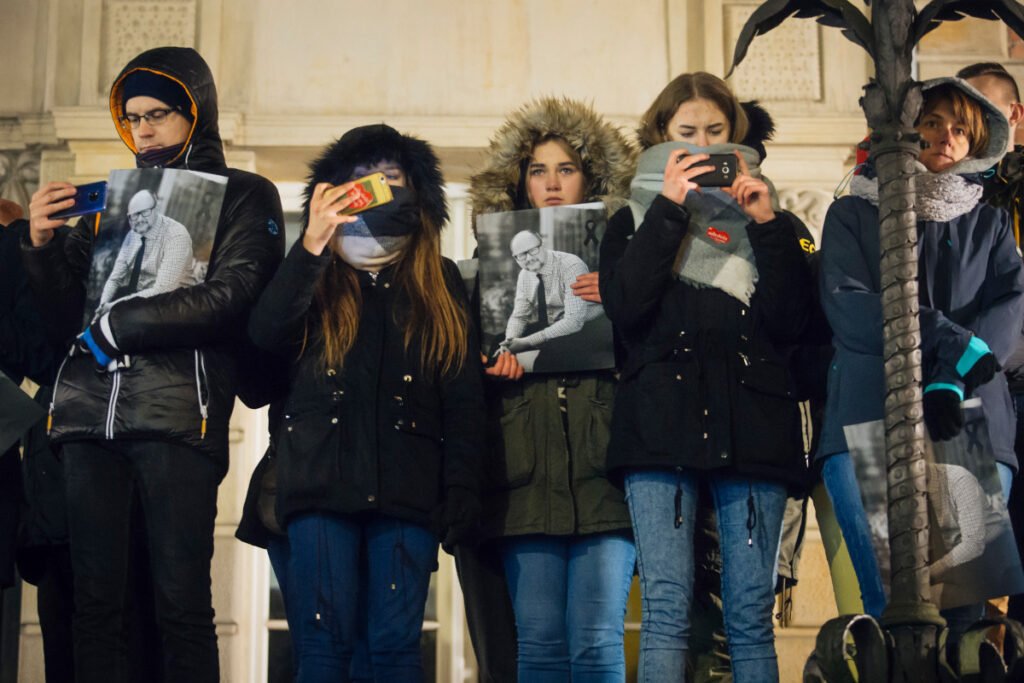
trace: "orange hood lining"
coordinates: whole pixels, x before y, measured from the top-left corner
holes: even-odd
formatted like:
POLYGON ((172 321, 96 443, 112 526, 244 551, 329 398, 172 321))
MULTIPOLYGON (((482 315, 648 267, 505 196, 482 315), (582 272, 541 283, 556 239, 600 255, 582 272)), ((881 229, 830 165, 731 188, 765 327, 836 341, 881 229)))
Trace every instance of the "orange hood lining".
MULTIPOLYGON (((186 92, 191 104, 192 125, 185 143, 191 142, 198 120, 198 108, 190 90, 180 79, 158 70, 145 67, 137 67, 122 74, 112 87, 109 102, 110 110, 115 126, 121 139, 134 154, 138 154, 131 131, 130 124, 121 120, 122 84, 125 77, 136 71, 148 71, 173 81, 179 85, 186 92)), ((167 163, 169 164, 176 160, 185 152, 184 147, 182 152, 167 163)))

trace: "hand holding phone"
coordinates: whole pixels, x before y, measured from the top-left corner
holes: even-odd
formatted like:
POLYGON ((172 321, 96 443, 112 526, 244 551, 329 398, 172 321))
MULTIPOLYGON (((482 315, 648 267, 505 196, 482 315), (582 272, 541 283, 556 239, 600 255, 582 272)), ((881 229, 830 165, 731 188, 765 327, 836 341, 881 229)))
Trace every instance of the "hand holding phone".
POLYGON ((738 165, 738 160, 736 155, 728 153, 726 154, 709 154, 707 159, 700 164, 703 165, 712 166, 714 170, 695 176, 692 180, 702 187, 727 187, 732 185, 737 175, 738 165))
POLYGON ((353 215, 391 201, 393 196, 385 174, 378 172, 353 180, 353 187, 347 191, 351 198, 349 205, 338 212, 344 215, 353 215))
POLYGON ((106 208, 107 181, 100 181, 74 187, 76 191, 73 197, 73 203, 71 207, 59 211, 50 215, 51 220, 64 219, 101 212, 106 208))
POLYGON ((311 253, 319 255, 334 236, 339 225, 356 221, 354 214, 380 205, 394 199, 384 173, 375 173, 370 175, 335 186, 325 183, 316 184, 310 202, 309 222, 303 237, 303 245, 311 253))
POLYGON ((684 149, 677 149, 670 154, 666 164, 662 189, 662 195, 681 206, 690 190, 700 193, 700 187, 694 179, 698 176, 715 169, 706 163, 709 155, 705 154, 690 154, 684 149))
POLYGON ((768 185, 761 179, 751 176, 747 164, 738 151, 736 155, 739 165, 739 173, 730 187, 723 188, 724 192, 734 198, 742 210, 756 223, 761 224, 775 219, 775 214, 768 185))
POLYGON ((69 209, 73 206, 78 189, 70 183, 61 181, 47 183, 39 188, 32 196, 29 207, 30 231, 30 239, 33 246, 38 247, 45 246, 53 237, 53 231, 66 223, 66 219, 54 218, 53 215, 63 210, 69 209))

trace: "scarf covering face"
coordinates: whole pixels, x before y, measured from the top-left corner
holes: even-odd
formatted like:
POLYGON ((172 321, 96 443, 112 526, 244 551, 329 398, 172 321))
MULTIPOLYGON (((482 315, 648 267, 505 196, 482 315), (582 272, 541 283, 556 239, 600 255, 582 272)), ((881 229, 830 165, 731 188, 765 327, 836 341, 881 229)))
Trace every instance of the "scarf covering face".
MULTIPOLYGON (((958 175, 956 165, 944 171, 936 173, 929 171, 919 162, 915 162, 915 208, 918 220, 945 223, 970 212, 980 202, 983 192, 983 187, 958 175)), ((850 188, 851 194, 866 199, 877 208, 879 201, 878 177, 853 176, 850 188)))
POLYGON ((342 259, 358 270, 376 272, 397 261, 411 234, 420 224, 419 212, 415 194, 412 190, 400 187, 392 187, 393 199, 389 202, 358 214, 356 222, 341 224, 335 238, 335 249, 342 259))
MULTIPOLYGON (((749 306, 758 280, 757 267, 746 229, 751 220, 731 197, 718 188, 702 188, 702 193, 688 192, 683 205, 690 212, 690 221, 676 258, 675 271, 678 278, 696 287, 717 288, 749 306)), ((663 191, 664 171, 669 159, 678 149, 685 149, 691 153, 732 154, 738 150, 746 162, 752 176, 764 180, 769 186, 773 208, 779 208, 774 189, 760 174, 760 157, 751 147, 730 143, 701 147, 679 142, 666 142, 650 148, 640 155, 636 177, 632 180, 630 204, 635 223, 638 227, 655 197, 663 191)))

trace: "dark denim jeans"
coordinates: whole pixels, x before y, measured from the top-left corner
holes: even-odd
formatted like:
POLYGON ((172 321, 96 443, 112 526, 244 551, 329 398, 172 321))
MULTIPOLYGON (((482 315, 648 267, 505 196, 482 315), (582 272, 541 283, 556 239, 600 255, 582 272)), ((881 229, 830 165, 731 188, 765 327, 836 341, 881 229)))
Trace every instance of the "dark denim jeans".
POLYGON ((422 679, 420 640, 430 575, 437 567, 438 538, 422 526, 380 516, 354 518, 314 513, 293 518, 286 527, 291 550, 287 572, 286 610, 298 664, 297 683, 334 683, 353 680, 350 667, 362 633, 366 633, 374 680, 398 683, 419 683, 422 679))
POLYGON ((642 594, 642 622, 638 681, 650 683, 683 680, 689 635, 694 573, 694 523, 699 484, 702 479, 708 483, 715 501, 722 556, 722 597, 725 622, 734 680, 738 683, 775 683, 779 678, 771 616, 774 603, 775 572, 786 496, 784 485, 730 476, 720 473, 683 470, 678 474, 667 471, 636 472, 625 476, 626 494, 634 529, 642 594), (677 491, 683 522, 677 529, 674 523, 677 491))
POLYGON ((137 495, 149 554, 156 621, 162 640, 164 681, 218 682, 219 668, 210 579, 217 488, 221 477, 216 464, 208 457, 190 448, 157 441, 87 441, 64 444, 63 451, 67 484, 70 545, 75 597, 74 632, 75 667, 78 683, 122 683, 128 680, 127 649, 124 609, 129 570, 133 496, 137 495))
POLYGON ((502 542, 502 557, 515 615, 518 638, 518 682, 523 683, 563 683, 571 679, 575 683, 620 683, 626 679, 623 643, 625 610, 635 562, 635 550, 632 540, 621 535, 598 534, 579 537, 563 537, 534 535, 508 538, 502 542))

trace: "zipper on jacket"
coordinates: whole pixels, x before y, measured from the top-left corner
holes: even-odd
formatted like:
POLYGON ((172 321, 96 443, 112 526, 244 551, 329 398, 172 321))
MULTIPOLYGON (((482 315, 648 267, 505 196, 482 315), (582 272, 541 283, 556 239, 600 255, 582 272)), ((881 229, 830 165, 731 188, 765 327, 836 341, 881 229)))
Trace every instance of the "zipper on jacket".
POLYGON ((195 373, 198 405, 200 414, 202 419, 201 424, 201 439, 205 439, 207 427, 208 409, 208 395, 204 397, 203 386, 208 384, 208 380, 205 367, 205 359, 198 349, 194 350, 195 366, 195 373))
POLYGON ((62 361, 58 369, 53 386, 53 392, 50 400, 47 420, 46 433, 49 436, 52 429, 53 415, 57 390, 59 385, 60 377, 68 359, 70 358, 71 354, 70 351, 62 361))
POLYGON ((108 402, 108 409, 105 426, 105 438, 109 440, 114 438, 114 417, 116 413, 117 400, 121 381, 120 368, 112 373, 112 383, 110 396, 108 402))

